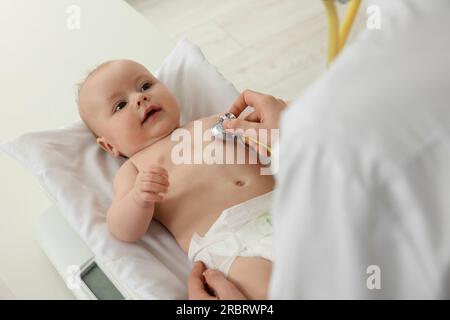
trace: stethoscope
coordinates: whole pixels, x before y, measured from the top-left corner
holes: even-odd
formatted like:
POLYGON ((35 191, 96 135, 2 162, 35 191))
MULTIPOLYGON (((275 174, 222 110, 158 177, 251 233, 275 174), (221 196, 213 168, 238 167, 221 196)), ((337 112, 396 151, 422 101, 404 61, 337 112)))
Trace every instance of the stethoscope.
MULTIPOLYGON (((341 26, 339 22, 339 16, 336 7, 335 0, 322 0, 324 4, 328 18, 329 30, 328 62, 329 66, 345 46, 348 36, 351 30, 361 2, 361 0, 336 0, 343 4, 348 4, 343 23, 341 26)), ((244 143, 249 140, 254 142, 257 145, 266 149, 271 154, 271 147, 244 133, 227 131, 223 127, 223 122, 226 120, 236 119, 235 115, 231 113, 226 113, 220 117, 218 122, 211 128, 212 135, 216 138, 223 140, 239 140, 244 143)))
POLYGON ((328 61, 330 65, 339 53, 344 47, 349 34, 351 30, 361 2, 361 0, 336 0, 344 4, 349 3, 345 15, 344 20, 341 26, 339 22, 339 17, 336 9, 335 0, 321 0, 324 4, 328 17, 329 31, 328 61))
POLYGON ((216 138, 226 141, 241 141, 243 144, 246 141, 251 141, 255 143, 255 144, 264 148, 270 153, 271 151, 271 147, 265 144, 251 136, 241 132, 237 132, 227 131, 223 128, 223 122, 226 120, 232 120, 237 118, 233 113, 226 113, 220 117, 218 122, 211 128, 212 135, 216 138))

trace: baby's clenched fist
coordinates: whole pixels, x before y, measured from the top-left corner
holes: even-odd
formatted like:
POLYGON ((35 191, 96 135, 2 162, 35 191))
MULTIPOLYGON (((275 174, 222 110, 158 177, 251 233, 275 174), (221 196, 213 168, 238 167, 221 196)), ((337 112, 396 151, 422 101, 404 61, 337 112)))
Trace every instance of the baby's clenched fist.
POLYGON ((167 171, 164 168, 156 166, 151 166, 146 169, 139 172, 136 177, 134 189, 135 199, 139 205, 144 206, 148 206, 153 204, 153 203, 162 201, 164 199, 163 194, 167 193, 168 191, 169 184, 167 171))

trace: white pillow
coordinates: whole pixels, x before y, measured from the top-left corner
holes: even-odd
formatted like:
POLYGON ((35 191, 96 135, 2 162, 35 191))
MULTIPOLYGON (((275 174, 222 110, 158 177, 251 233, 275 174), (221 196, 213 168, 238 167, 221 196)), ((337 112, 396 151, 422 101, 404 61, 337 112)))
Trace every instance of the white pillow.
MULTIPOLYGON (((36 177, 53 202, 59 206, 61 212, 93 251, 136 297, 144 299, 181 299, 187 296, 186 281, 191 265, 186 256, 173 239, 158 222, 152 222, 146 235, 137 244, 128 244, 118 241, 108 232, 105 217, 113 196, 113 180, 116 172, 125 159, 112 157, 98 147, 92 134, 80 120, 59 129, 28 133, 0 145, 0 149, 7 153, 30 170, 36 177)), ((225 79, 215 68, 208 63, 198 47, 183 38, 177 45, 154 74, 172 91, 181 107, 181 124, 216 113, 225 112, 238 93, 232 84, 225 79)))
POLYGON ((224 113, 238 95, 236 88, 218 72, 219 71, 208 62, 199 48, 188 41, 188 40, 184 39, 179 41, 175 48, 165 60, 160 68, 153 74, 168 87, 176 97, 178 102, 181 107, 181 124, 203 117, 219 113, 224 113))

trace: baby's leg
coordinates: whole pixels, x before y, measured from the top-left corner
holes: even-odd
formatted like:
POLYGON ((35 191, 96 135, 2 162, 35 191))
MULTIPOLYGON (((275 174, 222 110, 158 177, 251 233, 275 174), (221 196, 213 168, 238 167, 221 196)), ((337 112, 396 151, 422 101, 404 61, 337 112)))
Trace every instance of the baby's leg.
POLYGON ((228 278, 231 281, 239 288, 248 299, 267 299, 268 287, 271 273, 272 263, 266 259, 258 257, 243 257, 239 256, 234 261, 229 269, 228 278))

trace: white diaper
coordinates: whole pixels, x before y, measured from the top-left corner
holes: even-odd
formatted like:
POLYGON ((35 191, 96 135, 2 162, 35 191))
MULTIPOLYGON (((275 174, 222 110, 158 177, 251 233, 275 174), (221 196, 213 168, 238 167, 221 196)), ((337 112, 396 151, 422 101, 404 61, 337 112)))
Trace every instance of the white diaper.
POLYGON ((195 232, 190 243, 188 255, 191 261, 202 261, 208 268, 217 269, 228 275, 229 269, 234 260, 237 256, 256 257, 262 257, 272 261, 272 231, 271 208, 272 192, 270 192, 224 210, 223 212, 203 237, 201 237, 195 232))

